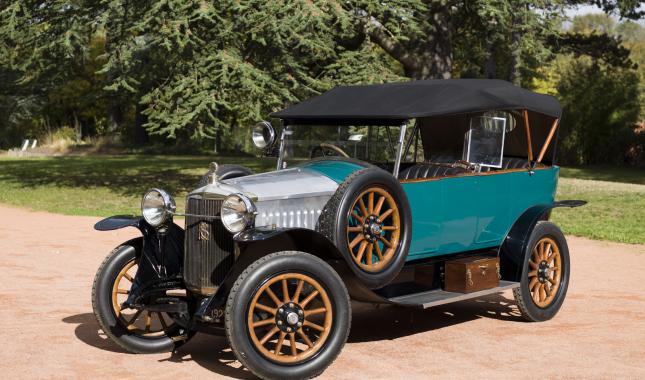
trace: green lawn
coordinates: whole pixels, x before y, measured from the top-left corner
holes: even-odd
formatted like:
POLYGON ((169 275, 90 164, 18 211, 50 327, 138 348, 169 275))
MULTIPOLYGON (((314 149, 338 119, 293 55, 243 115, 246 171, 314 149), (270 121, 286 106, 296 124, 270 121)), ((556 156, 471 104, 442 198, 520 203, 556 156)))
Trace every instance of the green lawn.
POLYGON ((180 156, 150 156, 125 155, 121 156, 84 156, 45 158, 13 159, 7 158, 0 159, 0 202, 32 209, 72 215, 106 216, 116 214, 138 214, 141 197, 146 190, 153 187, 159 187, 168 191, 175 197, 179 209, 183 209, 187 192, 195 188, 211 161, 216 160, 219 164, 232 163, 244 165, 256 172, 268 170, 275 164, 275 159, 262 159, 242 157, 236 157, 180 156))
MULTIPOLYGON (((0 202, 32 209, 72 215, 106 216, 116 214, 135 214, 139 212, 140 196, 150 187, 162 187, 174 195, 180 210, 184 208, 184 199, 187 192, 193 189, 208 167, 209 162, 242 164, 257 172, 268 170, 275 165, 275 159, 193 156, 147 156, 126 155, 122 156, 99 156, 21 159, 9 158, 0 158, 0 202)), ((631 243, 645 243, 645 170, 622 168, 597 167, 593 168, 562 168, 557 199, 583 199, 589 201, 588 205, 574 209, 556 209, 553 213, 553 219, 567 233, 599 239, 631 243)))

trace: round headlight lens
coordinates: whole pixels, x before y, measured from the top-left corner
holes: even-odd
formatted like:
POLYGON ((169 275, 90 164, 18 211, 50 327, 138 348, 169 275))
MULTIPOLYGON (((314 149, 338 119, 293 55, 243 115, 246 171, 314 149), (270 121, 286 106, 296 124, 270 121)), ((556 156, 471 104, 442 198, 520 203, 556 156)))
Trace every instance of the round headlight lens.
POLYGON ((166 192, 160 189, 150 189, 143 197, 141 207, 142 214, 147 223, 154 227, 161 225, 169 219, 175 211, 176 207, 174 199, 166 192))
POLYGON ((252 224, 255 214, 255 207, 250 199, 241 194, 235 194, 227 197, 224 201, 221 208, 221 219, 223 224, 226 229, 233 233, 239 232, 245 229, 252 224))

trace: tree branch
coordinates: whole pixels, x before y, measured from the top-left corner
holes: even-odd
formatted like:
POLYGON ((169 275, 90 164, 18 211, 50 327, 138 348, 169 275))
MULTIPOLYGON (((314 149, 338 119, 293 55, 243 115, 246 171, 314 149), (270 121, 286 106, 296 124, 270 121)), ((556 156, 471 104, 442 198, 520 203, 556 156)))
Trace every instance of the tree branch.
POLYGON ((371 27, 367 26, 367 32, 373 42, 377 44, 386 52, 391 56, 402 64, 407 71, 412 71, 418 68, 418 61, 402 44, 386 34, 383 30, 382 26, 372 23, 371 27))

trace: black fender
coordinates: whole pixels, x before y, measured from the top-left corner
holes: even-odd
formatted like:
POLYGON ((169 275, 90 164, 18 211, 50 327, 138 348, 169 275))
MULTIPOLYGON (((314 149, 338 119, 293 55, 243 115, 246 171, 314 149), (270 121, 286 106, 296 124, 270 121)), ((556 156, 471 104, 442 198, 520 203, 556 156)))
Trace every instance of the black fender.
POLYGON ((230 270, 214 295, 203 300, 197 313, 199 317, 211 315, 213 310, 223 307, 230 290, 241 273, 250 265, 262 257, 275 252, 292 250, 306 252, 327 261, 335 268, 346 264, 342 255, 331 241, 317 231, 303 228, 282 228, 258 227, 241 232, 234 236, 237 247, 235 263, 230 270))
POLYGON ((525 259, 526 248, 535 225, 547 215, 548 215, 553 208, 562 207, 578 207, 587 203, 586 201, 576 200, 565 200, 551 203, 538 205, 531 207, 525 211, 520 216, 514 223, 507 234, 500 248, 499 254, 500 258, 500 270, 502 279, 508 281, 519 282, 521 279, 521 275, 525 259))
POLYGON ((106 218, 96 223, 93 227, 99 231, 109 231, 129 227, 135 227, 141 232, 142 237, 125 242, 135 248, 139 263, 130 293, 126 302, 132 305, 136 304, 147 303, 147 299, 154 296, 165 296, 166 289, 184 288, 182 275, 184 256, 184 230, 178 225, 171 223, 165 228, 156 229, 148 224, 141 216, 126 216, 120 215, 106 218))

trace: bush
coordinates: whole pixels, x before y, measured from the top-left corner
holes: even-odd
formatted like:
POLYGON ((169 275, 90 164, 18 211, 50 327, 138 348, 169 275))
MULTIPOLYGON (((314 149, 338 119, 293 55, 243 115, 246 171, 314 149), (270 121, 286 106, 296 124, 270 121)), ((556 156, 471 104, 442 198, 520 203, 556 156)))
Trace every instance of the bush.
POLYGON ((634 146, 638 136, 635 130, 641 106, 639 102, 638 77, 634 70, 605 66, 586 59, 573 59, 569 67, 563 74, 557 89, 564 109, 560 133, 559 158, 561 163, 567 165, 612 164, 635 164, 632 152, 642 151, 643 147, 634 146))

